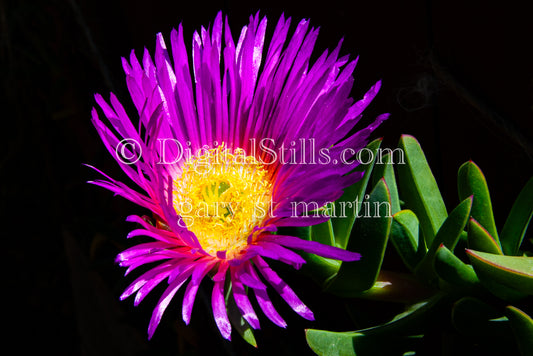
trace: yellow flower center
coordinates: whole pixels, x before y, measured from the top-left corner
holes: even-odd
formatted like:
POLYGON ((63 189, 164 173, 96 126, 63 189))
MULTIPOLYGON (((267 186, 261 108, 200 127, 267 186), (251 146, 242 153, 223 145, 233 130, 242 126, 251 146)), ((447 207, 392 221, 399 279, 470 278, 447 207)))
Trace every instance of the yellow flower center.
POLYGON ((230 258, 244 249, 247 245, 249 236, 269 212, 271 192, 271 185, 267 177, 267 170, 254 156, 246 156, 244 150, 239 148, 232 151, 222 145, 213 149, 205 150, 200 154, 194 156, 185 163, 181 174, 174 182, 174 207, 181 218, 180 224, 193 232, 204 250, 213 256, 219 251, 226 251, 226 257, 230 258))

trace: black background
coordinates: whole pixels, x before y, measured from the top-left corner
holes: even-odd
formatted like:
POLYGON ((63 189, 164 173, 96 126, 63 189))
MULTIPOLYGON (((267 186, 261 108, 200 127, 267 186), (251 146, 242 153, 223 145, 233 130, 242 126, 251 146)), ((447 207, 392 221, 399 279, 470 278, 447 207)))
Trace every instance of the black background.
MULTIPOLYGON (((250 15, 259 10, 269 18, 269 35, 282 12, 293 18, 293 26, 302 18, 311 18, 311 25, 322 27, 314 56, 335 45, 344 36, 343 54, 360 55, 353 95, 356 99, 378 79, 383 79, 382 90, 366 113, 367 118, 388 111, 392 116, 374 135, 385 137, 384 144, 394 148, 401 133, 412 134, 421 142, 449 209, 457 204, 456 173, 459 166, 470 158, 483 169, 492 193, 495 214, 500 228, 518 192, 533 173, 533 67, 531 19, 524 2, 442 1, 326 1, 322 2, 230 1, 126 1, 52 0, 48 1, 0 1, 1 142, 0 169, 1 215, 4 219, 2 235, 2 255, 7 258, 2 294, 9 298, 4 303, 4 323, 13 334, 20 355, 35 351, 58 355, 215 354, 309 354, 302 328, 323 328, 340 331, 361 327, 349 320, 334 298, 323 295, 309 280, 286 271, 286 278, 318 318, 314 323, 301 320, 280 300, 276 300, 289 325, 287 332, 274 326, 263 316, 257 351, 242 342, 234 331, 234 344, 221 340, 208 309, 209 286, 206 281, 196 303, 190 328, 183 325, 178 301, 169 308, 152 341, 146 342, 146 331, 151 311, 160 296, 160 289, 134 309, 131 300, 119 302, 118 297, 132 277, 122 278, 123 270, 114 264, 114 255, 134 242, 124 239, 131 225, 123 221, 127 215, 147 213, 134 205, 86 182, 98 175, 81 164, 90 163, 117 178, 124 178, 90 123, 90 110, 94 103, 93 94, 114 92, 128 108, 132 108, 119 59, 135 49, 139 56, 144 46, 153 51, 157 31, 167 36, 182 21, 188 46, 194 30, 210 23, 220 9, 228 15, 235 38, 250 15)), ((360 302, 369 313, 376 312, 375 323, 388 317, 384 305, 360 302)), ((435 353, 444 348, 435 340, 435 353)))

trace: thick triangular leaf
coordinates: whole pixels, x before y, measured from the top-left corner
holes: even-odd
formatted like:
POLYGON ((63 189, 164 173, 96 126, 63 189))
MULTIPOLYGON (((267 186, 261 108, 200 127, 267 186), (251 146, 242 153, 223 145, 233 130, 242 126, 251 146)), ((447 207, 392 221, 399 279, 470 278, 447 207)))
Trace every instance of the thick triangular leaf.
POLYGON ((533 214, 533 178, 531 178, 519 194, 511 210, 501 233, 501 243, 503 251, 506 255, 519 255, 519 249, 530 221, 533 214))
POLYGON ((418 349, 423 335, 404 336, 388 335, 390 336, 374 335, 369 335, 358 333, 349 334, 309 329, 306 332, 307 341, 312 350, 318 355, 323 356, 343 356, 388 355, 405 355, 418 349))
POLYGON ((414 270, 426 252, 425 241, 420 239, 419 232, 419 223, 415 214, 410 210, 402 210, 393 215, 393 219, 391 227, 390 239, 404 263, 409 269, 414 270))
POLYGON ((468 161, 461 166, 458 171, 458 187, 459 199, 464 199, 470 196, 474 195, 474 200, 472 208, 471 216, 481 224, 486 229, 499 246, 499 240, 493 214, 491 201, 489 191, 485 177, 479 167, 473 161, 468 161))
POLYGON ((299 252, 306 261, 302 268, 302 272, 311 277, 317 284, 323 288, 325 288, 330 280, 332 280, 337 274, 339 270, 341 263, 340 261, 322 257, 317 255, 304 252, 299 252))
POLYGON ((345 333, 332 332, 321 330, 307 329, 306 332, 306 336, 307 342, 310 347, 317 355, 344 356, 355 356, 357 355, 354 349, 353 342, 354 338, 362 334, 355 334, 349 335, 345 333))
POLYGON ((437 274, 435 273, 434 264, 435 253, 436 253, 441 244, 453 251, 464 229, 470 215, 472 204, 472 197, 467 197, 453 210, 443 223, 433 241, 422 261, 417 267, 415 273, 430 284, 436 284, 437 280, 437 274))
POLYGON ((381 148, 378 153, 374 167, 374 171, 372 175, 372 181, 374 186, 378 183, 381 178, 384 178, 389 190, 391 197, 391 209, 393 215, 400 211, 400 203, 395 175, 393 166, 396 164, 405 164, 405 159, 403 151, 399 148, 393 150, 386 148, 381 148), (398 152, 398 156, 396 159, 394 153, 398 152), (382 154, 386 151, 391 153, 382 154))
POLYGON ((363 178, 351 186, 345 189, 343 195, 335 203, 335 217, 332 217, 331 222, 334 233, 336 246, 345 249, 348 243, 352 228, 359 211, 359 208, 364 199, 365 194, 375 161, 382 139, 376 139, 368 144, 360 154, 362 163, 353 171, 358 172, 365 172, 363 178))
POLYGON ((371 288, 375 282, 379 273, 387 244, 390 228, 392 218, 390 208, 390 196, 385 181, 382 179, 374 188, 369 197, 363 204, 362 211, 366 211, 370 214, 361 215, 357 220, 351 235, 347 249, 351 251, 356 251, 362 255, 361 260, 352 262, 342 262, 339 271, 328 287, 327 290, 338 295, 349 296, 371 288))
POLYGON ((468 235, 467 239, 468 243, 468 247, 471 249, 489 253, 503 255, 502 251, 499 245, 486 229, 482 226, 473 218, 470 218, 468 225, 468 235))
POLYGON ((513 306, 507 306, 505 311, 506 315, 510 322, 511 327, 514 333, 517 344, 522 356, 528 356, 532 354, 533 348, 533 321, 530 316, 529 316, 521 310, 513 306))
MULTIPOLYGON (((309 253, 303 252, 298 252, 306 261, 301 271, 312 278, 319 286, 324 286, 324 283, 337 273, 340 266, 340 261, 326 258, 309 253)), ((307 240, 312 240, 311 236, 315 233, 315 239, 320 232, 314 231, 312 230, 316 228, 320 231, 325 228, 329 228, 327 222, 319 225, 300 227, 282 227, 278 228, 278 234, 283 235, 295 236, 307 240)), ((330 238, 329 233, 326 238, 330 238)))
MULTIPOLYGON (((471 250, 467 250, 468 256, 481 282, 494 292, 493 287, 491 283, 497 283, 519 292, 531 295, 533 292, 533 257, 506 256, 487 253, 471 250)), ((513 298, 512 294, 510 297, 513 298)))
POLYGON ((512 340, 510 331, 511 331, 508 321, 502 318, 502 312, 488 304, 474 297, 464 297, 456 302, 452 309, 452 323, 457 330, 462 334, 475 340, 481 340, 486 343, 487 342, 501 343, 500 339, 504 336, 508 339, 512 340))
POLYGON ((311 329, 306 330, 306 338, 309 345, 318 355, 377 355, 400 354, 410 351, 409 348, 416 345, 417 336, 426 330, 428 322, 432 316, 435 308, 445 300, 442 295, 436 295, 427 301, 416 304, 412 306, 389 322, 373 327, 352 332, 335 332, 311 329))
POLYGON ((402 135, 398 146, 405 152, 406 164, 402 165, 396 165, 401 197, 406 203, 406 207, 414 211, 419 220, 425 241, 427 246, 430 246, 434 237, 447 216, 446 208, 434 177, 430 169, 425 156, 418 142, 414 137, 407 135, 402 135))
POLYGON ((282 235, 295 236, 305 240, 311 240, 311 230, 312 226, 281 226, 283 227, 278 227, 278 234, 282 235))
POLYGON ((427 287, 419 282, 417 278, 411 274, 385 270, 381 270, 377 280, 371 288, 360 293, 356 297, 361 298, 398 303, 409 304, 416 303, 429 298, 434 294, 434 290, 427 287))
POLYGON ((335 246, 335 240, 332 226, 331 219, 323 223, 315 225, 310 227, 311 233, 311 240, 319 242, 326 245, 335 246))
POLYGON ((480 286, 479 280, 472 266, 464 263, 458 258, 447 248, 443 245, 441 245, 435 255, 435 270, 440 278, 454 286, 465 288, 470 291, 478 289, 480 286))

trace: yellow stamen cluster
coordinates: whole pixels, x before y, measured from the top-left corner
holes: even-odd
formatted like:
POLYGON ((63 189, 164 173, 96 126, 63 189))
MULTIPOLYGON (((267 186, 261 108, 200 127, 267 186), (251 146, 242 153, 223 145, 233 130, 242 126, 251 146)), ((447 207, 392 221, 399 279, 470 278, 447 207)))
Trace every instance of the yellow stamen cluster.
POLYGON ((262 221, 269 212, 271 192, 271 185, 267 178, 267 171, 261 163, 253 156, 246 156, 244 150, 240 149, 231 150, 221 145, 213 149, 205 149, 201 154, 194 156, 185 163, 181 174, 174 182, 174 207, 182 219, 180 223, 185 226, 196 235, 203 249, 214 257, 218 251, 226 251, 228 258, 242 250, 247 244, 248 237, 256 226, 262 221))

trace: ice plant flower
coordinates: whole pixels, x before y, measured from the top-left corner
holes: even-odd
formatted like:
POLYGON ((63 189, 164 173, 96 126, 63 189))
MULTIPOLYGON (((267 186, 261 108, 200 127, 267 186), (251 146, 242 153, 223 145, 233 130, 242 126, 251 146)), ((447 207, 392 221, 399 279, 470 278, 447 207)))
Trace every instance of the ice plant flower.
POLYGON ((379 81, 357 103, 349 97, 353 82, 352 74, 357 61, 339 55, 341 42, 331 53, 325 52, 311 65, 310 58, 318 33, 305 19, 298 23, 293 34, 289 36, 290 19, 280 16, 264 58, 266 19, 253 15, 235 43, 226 19, 219 12, 210 28, 193 33, 192 58, 187 53, 181 25, 170 33, 170 54, 162 35, 158 33, 154 59, 145 48, 141 63, 132 50, 129 60, 122 59, 128 89, 139 116, 139 124, 134 124, 117 98, 111 93, 109 103, 98 94, 94 97, 109 122, 104 124, 93 107, 92 121, 107 148, 127 175, 142 191, 135 190, 99 171, 105 178, 92 182, 152 211, 152 217, 129 216, 126 220, 139 224, 127 237, 146 236, 154 239, 130 248, 117 255, 117 262, 127 269, 126 274, 142 265, 151 264, 122 294, 121 300, 135 294, 134 304, 138 305, 155 286, 166 280, 167 286, 153 312, 148 329, 150 339, 177 290, 185 284, 182 311, 183 321, 189 323, 196 294, 203 279, 208 275, 213 283, 211 301, 215 322, 224 338, 230 339, 231 329, 225 302, 225 288, 231 284, 232 296, 241 314, 253 328, 259 328, 259 320, 249 297, 253 292, 258 306, 273 323, 282 327, 287 326, 269 298, 267 285, 271 286, 296 313, 309 320, 313 320, 313 314, 294 292, 268 265, 267 259, 278 260, 298 268, 306 261, 294 249, 344 261, 353 261, 361 257, 356 253, 279 233, 277 228, 287 226, 306 226, 326 221, 329 217, 314 213, 326 204, 339 198, 345 188, 360 179, 361 174, 352 172, 358 162, 352 156, 366 144, 369 135, 388 115, 381 115, 370 126, 358 131, 353 129, 364 110, 379 90, 379 81))

